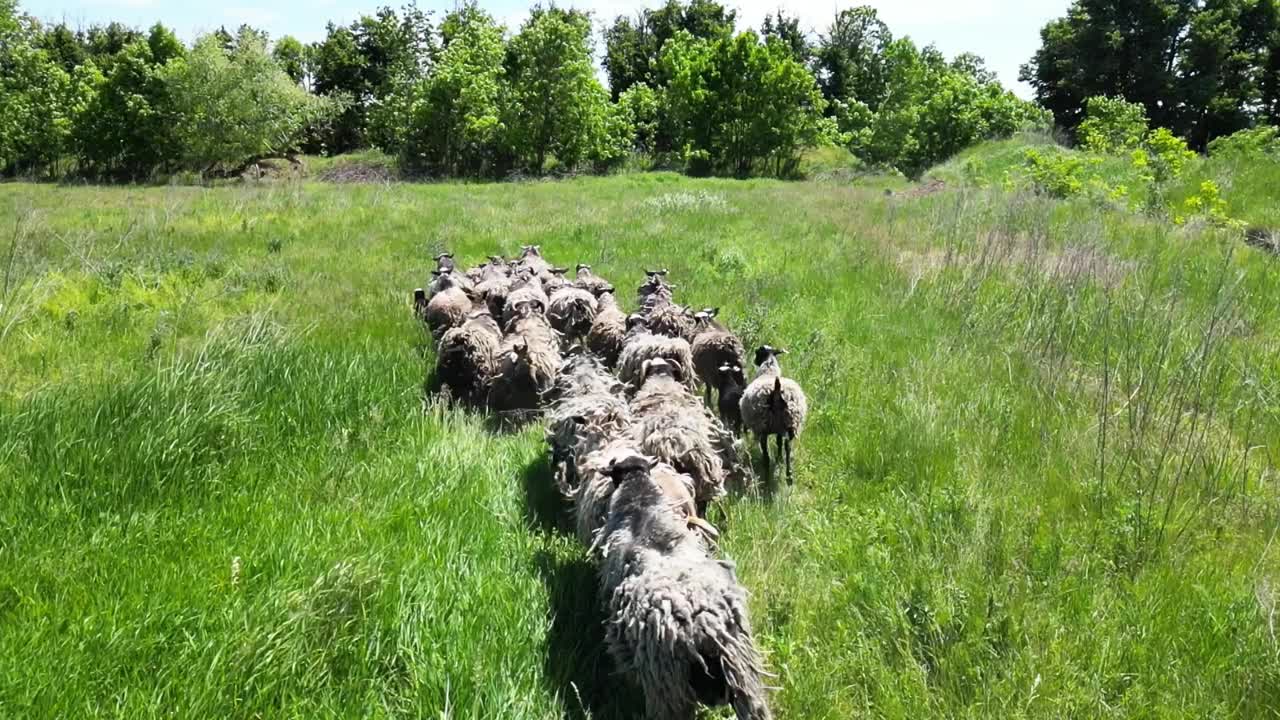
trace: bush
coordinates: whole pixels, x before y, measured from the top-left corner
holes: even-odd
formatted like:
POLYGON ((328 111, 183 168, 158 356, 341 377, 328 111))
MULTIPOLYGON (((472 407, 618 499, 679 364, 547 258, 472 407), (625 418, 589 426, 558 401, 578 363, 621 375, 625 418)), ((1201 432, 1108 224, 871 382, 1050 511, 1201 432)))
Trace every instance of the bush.
POLYGON ((1144 108, 1139 104, 1127 102, 1123 99, 1096 95, 1086 100, 1086 116, 1078 128, 1080 144, 1087 150, 1103 154, 1123 154, 1138 148, 1147 132, 1147 120, 1144 108))
POLYGON ((1033 187, 1038 193, 1060 198, 1070 198, 1081 194, 1085 188, 1085 161, 1077 155, 1051 150, 1043 152, 1035 148, 1027 148, 1024 154, 1024 168, 1033 187))
POLYGON ((1280 128, 1273 126, 1263 126, 1239 131, 1231 135, 1219 138, 1209 143, 1208 150, 1210 156, 1237 159, 1264 157, 1280 159, 1280 128))

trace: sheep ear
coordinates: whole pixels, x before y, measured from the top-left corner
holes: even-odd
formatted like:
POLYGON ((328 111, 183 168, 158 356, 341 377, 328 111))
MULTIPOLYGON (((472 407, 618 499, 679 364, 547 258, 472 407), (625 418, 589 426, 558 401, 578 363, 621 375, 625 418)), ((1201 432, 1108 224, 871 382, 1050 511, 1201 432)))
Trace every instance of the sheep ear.
POLYGON ((714 307, 709 309, 709 315, 712 317, 717 317, 721 309, 718 307, 714 307))

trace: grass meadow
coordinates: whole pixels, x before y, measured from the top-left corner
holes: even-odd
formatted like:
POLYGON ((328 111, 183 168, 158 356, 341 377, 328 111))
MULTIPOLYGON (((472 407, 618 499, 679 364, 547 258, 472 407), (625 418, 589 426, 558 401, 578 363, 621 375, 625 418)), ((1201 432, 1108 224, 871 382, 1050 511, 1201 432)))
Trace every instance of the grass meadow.
POLYGON ((296 181, 216 187, 69 187, 8 183, 0 198, 0 717, 233 717, 634 718, 640 705, 604 655, 594 576, 553 492, 539 428, 497 435, 478 417, 423 397, 434 351, 409 307, 410 289, 425 284, 435 252, 448 248, 468 264, 533 243, 559 264, 585 261, 629 291, 647 266, 668 267, 682 303, 717 306, 746 341, 788 347, 784 369, 808 390, 811 422, 797 444, 797 484, 724 500, 710 514, 749 591, 758 639, 777 678, 773 704, 779 718, 1260 718, 1280 716, 1278 461, 1280 457, 1280 264, 1223 232, 1173 226, 1096 206, 958 186, 923 195, 890 180, 850 183, 700 180, 659 173, 514 184, 330 184, 296 181))

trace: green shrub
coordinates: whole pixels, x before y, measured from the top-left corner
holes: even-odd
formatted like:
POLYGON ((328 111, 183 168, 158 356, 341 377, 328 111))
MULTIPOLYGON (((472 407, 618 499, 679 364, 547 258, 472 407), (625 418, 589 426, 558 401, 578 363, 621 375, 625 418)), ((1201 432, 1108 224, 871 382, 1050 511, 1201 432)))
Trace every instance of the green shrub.
POLYGON ((1218 138, 1208 144, 1209 156, 1237 159, 1265 156, 1280 160, 1280 128, 1273 126, 1262 126, 1255 128, 1239 131, 1231 135, 1218 138))
POLYGON ((1127 102, 1123 99, 1096 95, 1086 100, 1086 116, 1078 128, 1080 143, 1087 150, 1103 154, 1123 154, 1139 147, 1147 131, 1147 120, 1144 108, 1139 104, 1127 102))
POLYGON ((1081 194, 1085 188, 1085 161, 1077 155, 1052 150, 1044 152, 1035 148, 1027 148, 1024 154, 1024 168, 1033 187, 1038 193, 1060 198, 1070 198, 1081 194))

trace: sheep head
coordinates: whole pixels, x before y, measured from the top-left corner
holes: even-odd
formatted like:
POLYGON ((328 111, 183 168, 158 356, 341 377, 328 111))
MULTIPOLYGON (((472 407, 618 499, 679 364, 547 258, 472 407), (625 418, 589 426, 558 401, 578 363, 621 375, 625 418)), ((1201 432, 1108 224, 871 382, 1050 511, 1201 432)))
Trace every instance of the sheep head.
POLYGON ((761 367, 762 365, 770 360, 775 360, 779 356, 787 354, 787 350, 779 348, 774 348, 768 345, 763 345, 758 348, 755 353, 754 362, 757 367, 761 367))

